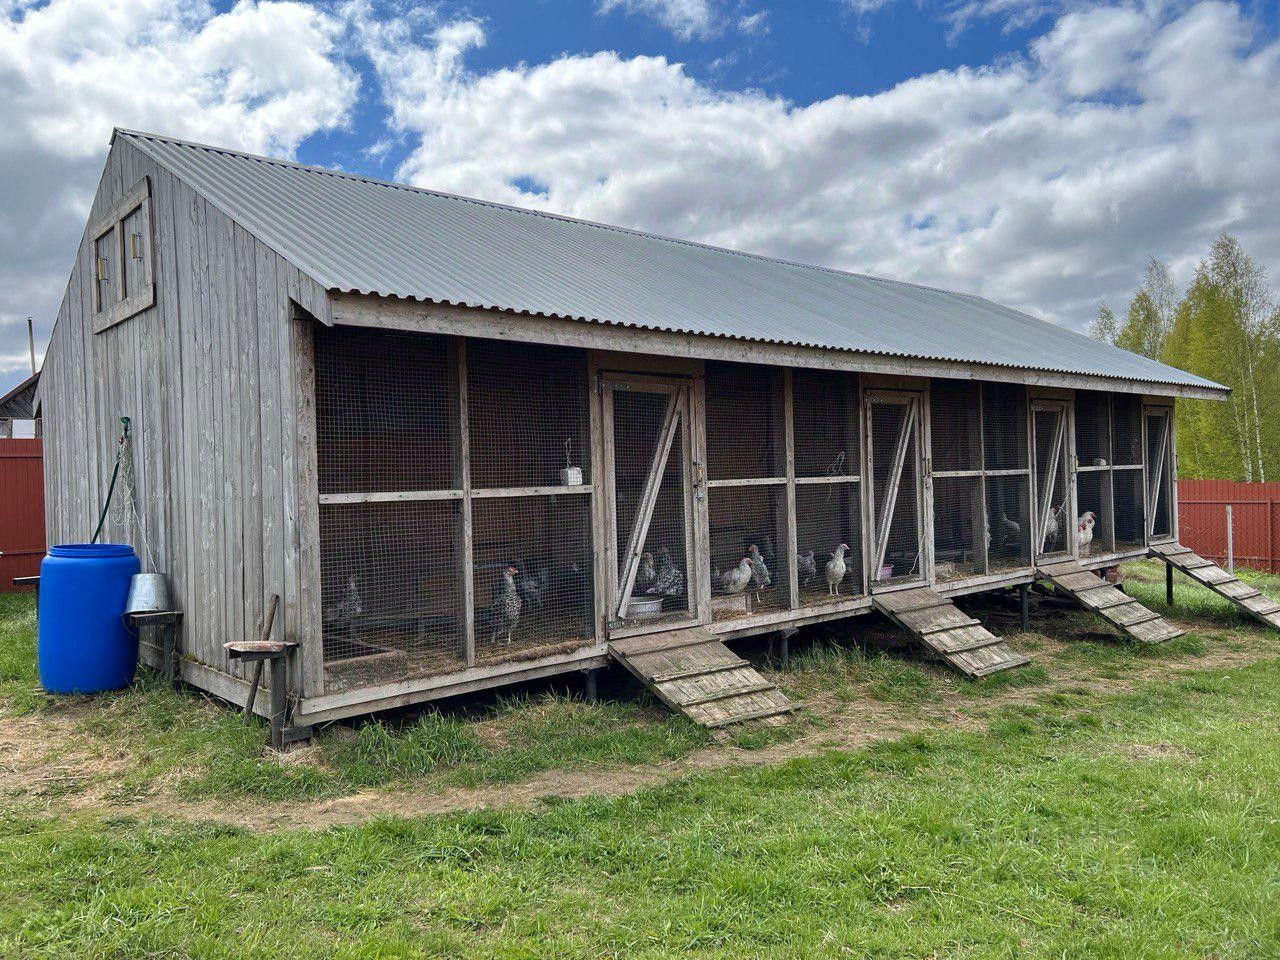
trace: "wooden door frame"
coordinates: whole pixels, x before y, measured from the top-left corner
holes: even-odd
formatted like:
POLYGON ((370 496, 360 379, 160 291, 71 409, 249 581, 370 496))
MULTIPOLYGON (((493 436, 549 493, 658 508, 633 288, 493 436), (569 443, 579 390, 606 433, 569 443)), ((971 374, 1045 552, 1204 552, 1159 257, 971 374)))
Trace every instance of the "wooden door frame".
POLYGON ((1146 543, 1176 541, 1178 536, 1176 484, 1176 427, 1173 407, 1167 404, 1144 402, 1141 408, 1142 425, 1141 431, 1144 508, 1144 539, 1146 543), (1160 452, 1168 460, 1169 480, 1164 493, 1168 501, 1169 521, 1169 534, 1156 537, 1153 531, 1155 516, 1152 500, 1153 484, 1148 462, 1148 416, 1158 416, 1164 420, 1165 439, 1160 452))
MULTIPOLYGON (((867 592, 893 590, 930 583, 932 578, 931 553, 931 525, 926 522, 930 513, 926 491, 927 459, 925 417, 928 387, 917 389, 887 388, 867 386, 861 392, 862 432, 863 542, 868 545, 865 554, 865 579, 867 592), (875 502, 874 443, 872 409, 877 401, 887 401, 907 405, 916 440, 916 516, 919 569, 916 577, 898 582, 882 583, 878 578, 883 562, 883 547, 887 549, 888 530, 892 529, 892 518, 886 530, 883 545, 879 532, 879 516, 875 502)), ((902 491, 895 486, 895 509, 902 491)), ((899 473, 905 466, 905 454, 899 473)))
POLYGON ((1028 405, 1030 467, 1032 502, 1032 566, 1047 558, 1077 557, 1078 551, 1076 524, 1074 417, 1074 400, 1066 397, 1031 396, 1028 405), (1044 522, 1037 451, 1036 414, 1040 410, 1060 413, 1062 441, 1058 456, 1064 475, 1065 499, 1061 509, 1066 513, 1065 549, 1046 554, 1043 539, 1044 522))
MULTIPOLYGON (((603 576, 596 581, 604 586, 602 627, 606 636, 615 638, 691 626, 703 621, 705 614, 702 595, 704 591, 698 514, 695 507, 697 492, 706 479, 698 475, 703 469, 703 459, 697 455, 701 433, 694 413, 698 403, 700 379, 681 374, 615 372, 599 369, 596 373, 596 391, 600 401, 600 450, 601 478, 599 490, 602 507, 599 532, 604 548, 603 576), (652 622, 625 623, 618 615, 625 587, 620 586, 618 576, 620 549, 617 526, 616 465, 614 441, 614 392, 619 389, 662 394, 673 398, 679 420, 671 446, 678 444, 682 455, 682 479, 685 525, 685 593, 689 607, 687 616, 665 616, 652 622)), ((656 479, 660 485, 662 473, 656 479)))

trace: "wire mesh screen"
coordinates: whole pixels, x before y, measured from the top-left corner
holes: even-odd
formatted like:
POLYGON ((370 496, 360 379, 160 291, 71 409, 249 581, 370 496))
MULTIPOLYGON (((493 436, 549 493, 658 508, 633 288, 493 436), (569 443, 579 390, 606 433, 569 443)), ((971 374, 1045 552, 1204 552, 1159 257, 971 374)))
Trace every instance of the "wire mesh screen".
POLYGON ((1171 454, 1169 448, 1167 428, 1168 419, 1164 413, 1146 415, 1147 472, 1149 487, 1149 508, 1151 512, 1150 526, 1152 538, 1172 536, 1171 508, 1171 454))
POLYGON ((476 663, 565 652, 589 642, 594 634, 589 495, 566 494, 555 496, 501 497, 477 499, 472 503, 476 663))
MULTIPOLYGON (((660 478, 647 533, 639 546, 640 560, 634 581, 633 602, 623 619, 639 619, 686 612, 690 609, 686 554, 687 524, 684 469, 684 426, 682 417, 660 478)), ((616 581, 621 584, 627 568, 627 552, 653 464, 658 456, 669 405, 676 402, 670 394, 616 388, 613 392, 612 415, 617 556, 616 581)))
POLYGON ((1027 449, 1027 400, 1025 388, 1014 384, 983 383, 983 418, 986 467, 990 470, 1023 469, 1028 468, 1027 449))
POLYGON ((1025 475, 987 476, 986 483, 986 507, 990 541, 988 549, 988 569, 992 572, 1025 568, 1031 565, 1029 505, 1029 478, 1025 475))
POLYGON ((338 326, 317 326, 315 334, 318 487, 321 493, 376 492, 449 489, 461 486, 457 477, 458 447, 457 384, 446 338, 431 335, 338 326))
POLYGON ((1116 469, 1113 474, 1114 500, 1114 533, 1115 549, 1120 550, 1139 547, 1145 545, 1143 474, 1141 469, 1116 469))
POLYGON ((1110 403, 1108 394, 1092 391, 1077 391, 1075 398, 1074 418, 1076 454, 1082 467, 1096 466, 1101 467, 1111 465, 1110 438, 1110 403))
POLYGON ((1033 412, 1035 452, 1036 499, 1039 528, 1036 532, 1036 545, 1039 553, 1052 554, 1069 550, 1072 524, 1069 512, 1067 476, 1067 451, 1064 410, 1056 409, 1040 409, 1033 412))
POLYGON ((786 554, 785 489, 783 485, 752 485, 714 488, 708 491, 713 615, 718 620, 746 614, 787 608, 790 561, 786 554))
POLYGON ((859 482, 799 484, 795 492, 796 509, 797 553, 796 560, 800 606, 809 606, 846 599, 864 593, 861 535, 861 491, 859 482))
POLYGON ((1112 529, 1114 517, 1112 502, 1112 483, 1110 470, 1087 470, 1083 468, 1077 475, 1077 502, 1076 537, 1079 547, 1079 557, 1086 558, 1092 555, 1110 552, 1114 546, 1112 529))
POLYGON ((728 363, 711 362, 706 365, 705 376, 706 407, 705 418, 708 476, 711 480, 774 477, 785 475, 785 457, 783 386, 784 371, 780 368, 728 363))
POLYGON ((465 665, 461 621, 459 501, 421 501, 400 503, 323 504, 320 508, 322 623, 328 689, 346 689, 410 676, 455 670, 465 665))
POLYGON ((918 431, 915 427, 911 404, 903 401, 873 398, 870 409, 871 417, 873 520, 877 549, 872 557, 873 579, 880 581, 909 579, 921 575, 921 541, 919 525, 919 464, 918 431), (873 567, 879 559, 879 570, 873 567))
POLYGON ((860 471, 858 382, 856 375, 830 371, 795 369, 793 373, 793 423, 795 472, 797 477, 834 477, 857 476, 860 471))
POLYGON ((1142 461, 1141 438, 1141 399, 1137 396, 1125 394, 1112 394, 1112 444, 1113 460, 1116 465, 1140 465, 1142 461))
POLYGON ((984 568, 985 538, 982 477, 950 477, 933 479, 935 578, 941 582, 984 573, 984 568))
POLYGON ((590 452, 588 446, 588 377, 586 353, 576 349, 487 340, 467 341, 468 404, 472 483, 477 489, 589 483, 590 452), (580 476, 565 474, 565 470, 580 471, 580 476))
POLYGON ((931 383, 930 410, 931 456, 933 472, 978 470, 982 469, 980 388, 976 382, 936 379, 931 383))

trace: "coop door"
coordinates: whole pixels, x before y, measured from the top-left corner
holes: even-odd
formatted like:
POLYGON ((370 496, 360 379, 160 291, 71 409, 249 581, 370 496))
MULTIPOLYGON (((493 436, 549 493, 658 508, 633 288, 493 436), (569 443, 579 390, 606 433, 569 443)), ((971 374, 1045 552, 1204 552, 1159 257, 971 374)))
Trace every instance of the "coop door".
POLYGON ((1173 518, 1173 477, 1172 419, 1170 410, 1161 408, 1146 408, 1144 412, 1145 446, 1145 464, 1147 483, 1147 526, 1148 540, 1153 541, 1170 538, 1174 535, 1173 518))
POLYGON ((921 402, 919 395, 899 393, 868 393, 867 398, 867 439, 868 473, 872 480, 869 517, 872 533, 871 578, 873 583, 895 583, 924 578, 921 528, 920 412, 921 402))
POLYGON ((692 608, 689 558, 693 555, 690 500, 689 441, 689 389, 683 381, 621 379, 604 382, 606 455, 610 478, 609 499, 612 583, 609 620, 621 625, 688 619, 692 608))
POLYGON ((1034 472, 1035 489, 1034 540, 1036 558, 1056 554, 1071 553, 1075 525, 1069 502, 1068 465, 1069 454, 1067 409, 1065 405, 1043 403, 1032 406, 1032 423, 1035 455, 1034 472))

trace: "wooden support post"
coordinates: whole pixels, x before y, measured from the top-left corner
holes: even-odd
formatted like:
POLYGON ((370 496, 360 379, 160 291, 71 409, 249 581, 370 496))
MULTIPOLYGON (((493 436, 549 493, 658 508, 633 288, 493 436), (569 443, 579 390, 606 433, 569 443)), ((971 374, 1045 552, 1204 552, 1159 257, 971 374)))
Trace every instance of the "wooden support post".
POLYGON ((1019 589, 1020 599, 1020 629, 1025 632, 1029 630, 1029 600, 1030 584, 1026 583, 1020 585, 1019 589))
POLYGON ((598 680, 599 668, 591 668, 583 671, 585 679, 584 694, 585 701, 589 703, 596 703, 598 700, 598 680))
POLYGON ((284 747, 284 731, 287 708, 286 658, 282 655, 274 657, 270 660, 271 670, 271 711, 270 715, 271 747, 279 752, 284 747))
POLYGON ((779 662, 782 670, 789 670, 789 640, 799 631, 793 627, 780 631, 779 638, 779 662))
POLYGON ((1166 560, 1165 566, 1166 580, 1166 602, 1169 607, 1174 606, 1174 568, 1172 563, 1166 560))

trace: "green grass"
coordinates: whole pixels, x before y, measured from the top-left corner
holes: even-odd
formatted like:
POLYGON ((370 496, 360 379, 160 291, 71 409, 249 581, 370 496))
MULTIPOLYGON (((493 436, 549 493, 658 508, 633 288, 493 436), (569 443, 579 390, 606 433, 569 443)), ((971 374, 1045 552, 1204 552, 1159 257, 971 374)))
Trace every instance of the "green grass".
MULTIPOLYGON (((699 775, 629 797, 553 803, 536 812, 490 812, 375 822, 341 829, 264 833, 85 817, 56 820, 12 813, 0 819, 0 952, 13 956, 74 957, 470 957, 814 957, 1260 958, 1280 955, 1280 753, 1273 733, 1280 720, 1280 660, 1240 669, 1191 675, 1078 706, 1039 703, 1002 708, 988 733, 929 732, 858 752, 832 752, 772 767, 699 775)), ((434 751, 473 750, 447 732, 431 736, 434 751)))
MULTIPOLYGON (((1232 626, 1256 623, 1234 603, 1194 581, 1177 570, 1174 575, 1174 605, 1170 608, 1166 603, 1165 566, 1161 561, 1150 559, 1125 564, 1125 591, 1155 612, 1181 618, 1200 618, 1232 626)), ((1239 567, 1235 572, 1238 578, 1273 598, 1280 601, 1280 576, 1239 567)))

